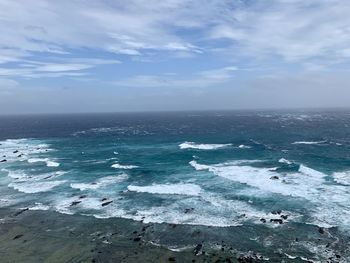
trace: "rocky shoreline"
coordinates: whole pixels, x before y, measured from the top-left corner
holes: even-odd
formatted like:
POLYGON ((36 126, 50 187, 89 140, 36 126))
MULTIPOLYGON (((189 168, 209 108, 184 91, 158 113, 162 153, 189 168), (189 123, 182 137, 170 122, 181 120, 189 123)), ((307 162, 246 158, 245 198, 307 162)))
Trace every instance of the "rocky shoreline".
MULTIPOLYGON (((294 257, 277 249, 268 255, 262 255, 261 250, 253 252, 251 248, 251 243, 247 242, 251 229, 242 227, 232 228, 220 228, 171 224, 158 224, 138 222, 132 220, 117 218, 99 219, 88 216, 62 214, 50 211, 31 210, 27 208, 21 209, 2 209, 0 211, 0 254, 1 262, 218 262, 321 262, 310 260, 305 257, 294 257), (233 233, 229 238, 220 239, 224 233, 233 233), (170 244, 183 244, 183 246, 171 246, 170 244), (239 252, 246 246, 246 253, 239 252)), ((326 249, 332 245, 323 228, 314 228, 314 238, 307 234, 297 237, 294 243, 300 243, 304 239, 315 240, 326 249)), ((265 237, 284 240, 283 233, 292 229, 288 226, 277 234, 273 234, 271 228, 265 228, 265 237)), ((327 258, 328 262, 346 262, 347 258, 339 254, 332 254, 327 258)), ((342 244, 338 240, 336 245, 342 244)))
MULTIPOLYGON (((235 257, 228 251, 221 250, 215 251, 204 251, 203 244, 197 244, 193 249, 189 248, 182 251, 172 250, 145 239, 145 234, 153 232, 153 224, 145 224, 125 219, 98 219, 91 217, 66 215, 48 211, 33 211, 26 209, 11 211, 10 216, 8 210, 1 209, 0 232, 0 252, 1 262, 261 262, 250 257, 235 257)), ((169 229, 175 228, 173 224, 169 229)))

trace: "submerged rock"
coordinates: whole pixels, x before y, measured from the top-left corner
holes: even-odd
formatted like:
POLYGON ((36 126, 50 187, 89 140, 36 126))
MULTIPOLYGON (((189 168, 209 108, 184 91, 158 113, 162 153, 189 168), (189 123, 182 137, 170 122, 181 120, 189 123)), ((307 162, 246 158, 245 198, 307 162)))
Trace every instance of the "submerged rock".
POLYGON ((194 211, 194 208, 186 208, 184 212, 185 214, 190 213, 194 211))
POLYGON ((14 216, 17 216, 23 213, 24 213, 24 212, 29 210, 29 208, 24 208, 26 209, 22 209, 14 214, 14 216))
POLYGON ((272 211, 271 213, 276 215, 276 214, 280 215, 282 212, 282 210, 274 210, 276 211, 272 211))
POLYGON ((110 201, 109 201, 102 203, 102 207, 106 206, 112 203, 114 201, 112 200, 110 201))
POLYGON ((195 255, 199 255, 201 253, 203 245, 201 244, 197 244, 195 248, 194 249, 194 253, 195 255))
POLYGON ((321 227, 319 227, 318 231, 320 234, 324 234, 325 232, 325 228, 321 227))
POLYGON ((281 224, 283 224, 283 220, 281 219, 270 219, 270 222, 281 224))
POLYGON ((75 206, 79 204, 80 203, 82 202, 80 201, 73 201, 70 206, 75 206))

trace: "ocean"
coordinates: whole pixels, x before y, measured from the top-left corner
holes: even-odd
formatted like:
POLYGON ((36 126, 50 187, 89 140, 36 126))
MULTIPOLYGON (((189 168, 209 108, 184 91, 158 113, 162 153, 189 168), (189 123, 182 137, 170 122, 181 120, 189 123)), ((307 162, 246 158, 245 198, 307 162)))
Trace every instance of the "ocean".
POLYGON ((185 233, 192 228, 201 228, 206 234, 202 242, 213 248, 222 242, 228 243, 237 251, 253 251, 267 258, 279 257, 287 262, 303 262, 309 260, 319 262, 331 258, 336 262, 349 262, 350 226, 350 111, 228 111, 95 114, 0 116, 0 208, 43 210, 64 214, 100 218, 121 218, 157 224, 174 224, 184 226, 183 230, 169 236, 162 227, 158 227, 157 242, 173 249, 185 249, 193 244, 193 238, 185 233))

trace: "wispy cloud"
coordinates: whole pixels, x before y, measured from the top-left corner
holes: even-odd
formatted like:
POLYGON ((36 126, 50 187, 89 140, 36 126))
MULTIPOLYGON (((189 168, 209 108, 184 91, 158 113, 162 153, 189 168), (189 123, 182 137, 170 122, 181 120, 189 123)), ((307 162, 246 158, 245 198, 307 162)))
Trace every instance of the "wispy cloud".
POLYGON ((316 58, 321 63, 326 63, 338 61, 341 62, 350 58, 349 48, 350 44, 350 2, 342 0, 311 0, 307 1, 297 0, 272 0, 270 1, 248 1, 236 7, 231 13, 226 15, 224 20, 215 26, 210 31, 210 38, 215 39, 225 39, 230 41, 227 47, 229 51, 248 56, 253 56, 261 58, 268 58, 275 57, 290 62, 298 62, 316 58))
POLYGON ((69 58, 65 59, 68 63, 60 62, 61 59, 52 59, 57 62, 48 62, 25 60, 23 61, 24 63, 17 64, 15 67, 5 68, 0 68, 0 76, 28 78, 49 77, 76 76, 86 75, 87 74, 83 71, 100 65, 118 64, 121 63, 117 60, 88 59, 86 58, 81 59, 75 58, 69 58))
POLYGON ((137 87, 154 88, 158 87, 163 88, 169 87, 176 88, 199 88, 208 87, 224 83, 230 81, 234 76, 234 71, 238 70, 238 68, 234 66, 216 69, 197 72, 187 77, 179 76, 176 74, 150 75, 139 75, 129 78, 114 82, 113 84, 117 86, 128 87, 137 87))

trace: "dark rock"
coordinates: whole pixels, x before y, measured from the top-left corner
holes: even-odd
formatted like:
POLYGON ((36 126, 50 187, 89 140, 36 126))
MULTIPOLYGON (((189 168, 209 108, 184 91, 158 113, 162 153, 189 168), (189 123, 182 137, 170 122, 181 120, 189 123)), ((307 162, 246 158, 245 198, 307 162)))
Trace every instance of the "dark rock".
POLYGON ((262 218, 259 220, 263 223, 266 223, 266 219, 262 218))
POLYGON ((21 154, 17 156, 19 158, 23 156, 23 154, 21 154))
POLYGON ((281 219, 270 219, 270 222, 281 224, 283 224, 283 220, 281 219))
POLYGON ((24 212, 29 210, 29 208, 24 208, 26 209, 22 209, 14 214, 14 216, 17 216, 23 213, 24 213, 24 212))
POLYGON ((109 201, 102 203, 102 207, 106 206, 112 203, 114 201, 112 200, 110 201, 109 201))
POLYGON ((190 213, 194 211, 194 208, 186 208, 184 212, 184 213, 188 214, 186 213, 190 213))
POLYGON ((334 256, 339 259, 341 256, 337 254, 334 256))
POLYGON ((79 199, 82 199, 87 197, 88 196, 84 194, 84 195, 79 196, 79 199))
POLYGON ((201 244, 197 244, 195 248, 194 249, 194 253, 195 255, 199 255, 200 251, 201 252, 203 245, 201 244))
POLYGON ((170 257, 169 256, 168 261, 173 262, 175 262, 175 258, 174 257, 170 257))
POLYGON ((288 215, 281 215, 281 218, 285 220, 289 219, 288 218, 288 215))
POLYGON ((169 224, 169 227, 174 228, 178 225, 175 224, 169 224))
POLYGON ((75 206, 79 204, 80 203, 82 202, 80 201, 73 201, 70 206, 75 206))
POLYGON ((133 239, 133 241, 138 242, 142 239, 139 237, 137 237, 133 239))
POLYGON ((280 215, 282 212, 282 210, 274 210, 276 211, 272 211, 271 213, 276 215, 276 214, 280 215))
POLYGON ((323 227, 319 227, 318 231, 320 234, 324 234, 325 233, 325 229, 323 227))
POLYGON ((8 162, 6 161, 8 160, 4 159, 0 161, 0 163, 4 162, 8 162))
POLYGON ((12 152, 14 153, 14 154, 19 152, 20 151, 16 150, 12 152))
POLYGON ((273 176, 269 178, 273 180, 278 180, 280 178, 277 176, 273 176))
POLYGON ((105 201, 109 199, 107 198, 102 198, 101 201, 104 202, 105 201))
POLYGON ((18 234, 20 235, 16 235, 13 239, 13 240, 21 238, 23 235, 24 234, 18 234))

